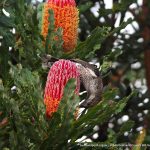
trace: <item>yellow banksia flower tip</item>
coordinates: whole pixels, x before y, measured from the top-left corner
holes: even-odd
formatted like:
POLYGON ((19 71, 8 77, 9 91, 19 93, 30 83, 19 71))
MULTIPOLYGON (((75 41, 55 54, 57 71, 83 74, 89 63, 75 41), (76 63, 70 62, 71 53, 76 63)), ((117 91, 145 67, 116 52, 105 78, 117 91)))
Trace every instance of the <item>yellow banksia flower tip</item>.
POLYGON ((45 39, 48 33, 48 28, 49 24, 48 17, 49 19, 49 14, 48 10, 51 9, 52 9, 54 13, 55 25, 55 29, 58 29, 60 26, 63 30, 63 39, 64 43, 63 44, 63 48, 64 52, 72 52, 75 48, 77 44, 78 33, 77 29, 78 30, 79 17, 79 13, 74 0, 48 0, 47 3, 44 4, 43 18, 42 21, 42 34, 45 39))

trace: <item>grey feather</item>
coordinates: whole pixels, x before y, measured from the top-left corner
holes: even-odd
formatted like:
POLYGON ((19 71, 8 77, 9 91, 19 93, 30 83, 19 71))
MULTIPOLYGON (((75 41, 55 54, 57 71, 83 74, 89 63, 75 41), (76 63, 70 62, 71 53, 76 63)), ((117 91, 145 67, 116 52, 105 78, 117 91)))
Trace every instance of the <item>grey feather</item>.
POLYGON ((87 92, 87 96, 85 100, 85 101, 80 104, 80 107, 88 108, 93 106, 100 102, 102 98, 103 85, 102 80, 102 79, 100 75, 99 71, 96 66, 93 65, 81 60, 75 59, 73 61, 77 63, 82 64, 78 66, 80 74, 80 79, 85 88, 87 92))

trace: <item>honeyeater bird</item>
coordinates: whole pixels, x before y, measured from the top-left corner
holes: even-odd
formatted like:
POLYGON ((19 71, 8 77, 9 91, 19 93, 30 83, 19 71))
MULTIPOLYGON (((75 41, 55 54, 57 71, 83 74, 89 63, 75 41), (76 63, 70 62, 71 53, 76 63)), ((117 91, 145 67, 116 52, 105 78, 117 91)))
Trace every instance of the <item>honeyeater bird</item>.
MULTIPOLYGON (((102 94, 103 88, 102 78, 98 69, 95 65, 91 64, 88 63, 88 62, 78 59, 73 59, 69 60, 75 62, 78 67, 80 76, 80 82, 84 87, 87 92, 87 94, 86 98, 80 105, 80 107, 87 108, 91 107, 95 105, 100 102, 102 98, 102 94)), ((43 66, 48 67, 50 68, 51 66, 54 62, 60 60, 50 55, 44 55, 46 56, 42 57, 42 62, 43 66)))

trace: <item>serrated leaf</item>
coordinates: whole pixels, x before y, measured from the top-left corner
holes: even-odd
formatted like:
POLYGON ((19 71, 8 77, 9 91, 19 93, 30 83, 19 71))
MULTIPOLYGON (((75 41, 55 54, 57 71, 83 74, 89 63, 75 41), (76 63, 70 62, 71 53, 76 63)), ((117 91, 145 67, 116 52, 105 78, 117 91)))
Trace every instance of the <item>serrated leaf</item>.
POLYGON ((82 13, 83 13, 89 9, 91 8, 89 7, 91 7, 93 3, 91 2, 87 2, 84 4, 79 6, 79 12, 82 13))
POLYGON ((126 122, 121 126, 119 133, 117 134, 120 135, 124 134, 124 132, 126 132, 130 131, 133 126, 134 126, 134 121, 130 120, 126 122))
POLYGON ((4 26, 2 27, 7 27, 11 28, 15 27, 14 20, 11 18, 5 17, 7 16, 2 15, 1 17, 0 15, 0 21, 1 27, 4 26))
POLYGON ((81 59, 85 59, 86 57, 86 59, 91 58, 91 55, 93 58, 93 55, 97 49, 98 48, 94 49, 94 48, 97 44, 100 48, 102 41, 103 43, 103 40, 107 37, 108 31, 109 33, 110 28, 105 27, 101 28, 102 27, 98 27, 96 28, 92 31, 90 36, 83 42, 80 42, 77 47, 75 52, 72 54, 70 54, 70 56, 75 57, 77 57, 81 59))

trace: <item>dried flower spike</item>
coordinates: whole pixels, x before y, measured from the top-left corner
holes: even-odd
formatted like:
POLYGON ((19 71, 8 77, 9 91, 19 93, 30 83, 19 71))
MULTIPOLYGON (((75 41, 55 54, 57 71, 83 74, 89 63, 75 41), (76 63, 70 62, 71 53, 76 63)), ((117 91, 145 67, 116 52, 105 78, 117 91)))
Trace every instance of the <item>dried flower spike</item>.
POLYGON ((63 46, 64 52, 69 52, 73 51, 76 46, 77 42, 77 38, 78 34, 77 32, 79 19, 78 16, 78 10, 76 7, 76 5, 75 0, 47 0, 47 1, 44 5, 43 17, 42 24, 42 34, 45 39, 48 33, 49 20, 48 22, 49 15, 48 10, 51 9, 54 11, 55 27, 55 29, 59 28, 60 26, 63 30, 63 39, 64 43, 63 46))
POLYGON ((44 96, 44 102, 46 106, 46 113, 47 117, 51 117, 53 113, 57 111, 61 98, 62 100, 63 95, 63 91, 65 86, 69 79, 74 78, 75 78, 77 82, 76 91, 77 92, 79 92, 79 75, 77 67, 75 63, 68 60, 60 60, 56 62, 52 65, 52 66, 49 72, 47 79, 44 96))

